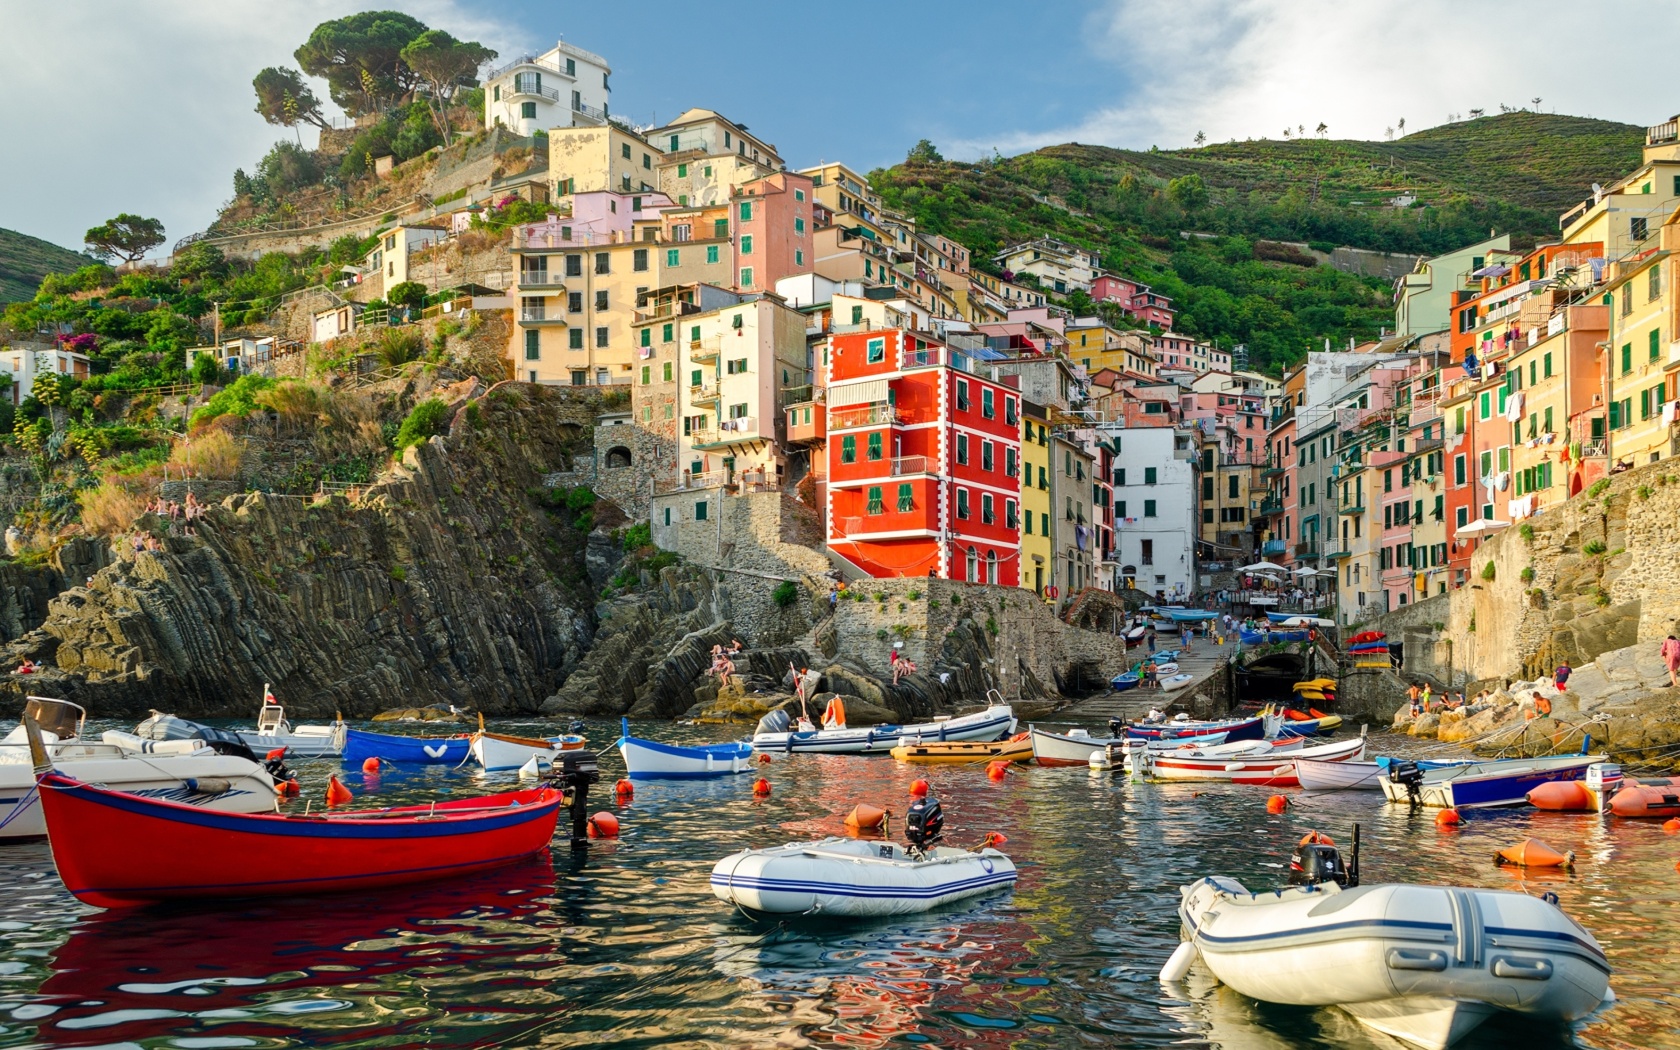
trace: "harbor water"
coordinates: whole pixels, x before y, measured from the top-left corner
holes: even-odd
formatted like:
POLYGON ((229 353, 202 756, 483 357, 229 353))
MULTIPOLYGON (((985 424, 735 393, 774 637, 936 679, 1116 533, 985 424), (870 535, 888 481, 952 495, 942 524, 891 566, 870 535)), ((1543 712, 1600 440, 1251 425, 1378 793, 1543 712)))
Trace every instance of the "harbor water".
MULTIPOLYGON (((1617 1001, 1569 1032, 1492 1020, 1461 1047, 1680 1047, 1680 993, 1673 975, 1680 941, 1680 838, 1651 823, 1525 810, 1468 815, 1459 830, 1438 831, 1431 812, 1386 805, 1379 793, 1291 794, 1294 806, 1268 816, 1264 789, 1192 784, 1136 784, 1079 769, 1014 767, 997 783, 981 767, 909 767, 885 757, 779 756, 762 768, 773 793, 755 799, 749 775, 709 782, 638 782, 632 804, 614 803, 617 725, 592 722, 586 731, 601 752, 603 777, 590 808, 617 811, 623 835, 571 851, 562 833, 551 857, 447 883, 331 898, 286 898, 103 912, 80 904, 59 884, 44 840, 0 848, 0 1047, 282 1048, 300 1046, 931 1047, 1397 1048, 1340 1012, 1258 1005, 1214 984, 1198 967, 1182 987, 1163 988, 1156 974, 1178 943, 1178 887, 1205 874, 1234 875, 1251 888, 1279 885, 1294 841, 1316 828, 1345 846, 1355 821, 1362 826, 1364 880, 1448 883, 1557 895, 1563 908, 1597 935, 1611 957, 1617 1001), (889 808, 899 831, 909 782, 925 777, 946 806, 948 842, 967 846, 998 830, 1021 872, 1017 889, 918 916, 871 922, 756 922, 714 899, 707 880, 714 861, 736 850, 842 833, 842 816, 861 801, 889 808), (1495 866, 1495 850, 1531 836, 1578 855, 1574 871, 1539 874, 1495 866)), ((513 775, 433 768, 342 777, 370 805, 464 796, 513 785, 513 775)), ((649 724, 636 731, 674 742, 720 739, 720 730, 649 724)), ((306 797, 320 801, 332 763, 300 763, 306 797)))

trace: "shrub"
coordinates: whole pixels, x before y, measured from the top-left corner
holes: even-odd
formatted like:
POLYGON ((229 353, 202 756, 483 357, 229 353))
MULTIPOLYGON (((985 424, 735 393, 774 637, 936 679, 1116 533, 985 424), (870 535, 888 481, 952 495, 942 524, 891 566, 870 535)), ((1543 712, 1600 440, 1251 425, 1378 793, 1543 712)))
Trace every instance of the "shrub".
POLYGON ((1641 500, 1648 500, 1652 495, 1654 491, 1651 486, 1642 485, 1636 489, 1636 496, 1641 500))
POLYGON ((221 429, 210 429, 184 439, 175 445, 169 456, 169 464, 194 476, 217 479, 233 479, 239 475, 245 447, 237 438, 221 429))
POLYGON ((889 632, 884 628, 877 630, 876 636, 878 640, 885 641, 889 638, 889 632))
POLYGON ((1535 577, 1535 573, 1533 568, 1530 566, 1521 570, 1520 577, 1522 583, 1531 583, 1535 577))
POLYGON ((375 350, 384 365, 393 368, 409 363, 420 356, 423 346, 423 340, 419 331, 413 328, 386 328, 380 335, 375 344, 375 350))
POLYGON ((1600 607, 1608 606, 1611 602, 1609 594, 1601 588, 1596 591, 1594 600, 1595 604, 1600 607))
POLYGON ((917 589, 908 590, 906 597, 911 601, 918 601, 922 596, 922 592, 917 589))
POLYGON ((1590 556, 1594 556, 1602 554, 1606 551, 1606 545, 1601 541, 1595 539, 1584 544, 1582 548, 1582 553, 1590 556))
POLYGON ((771 598, 777 606, 785 608, 794 604, 798 596, 798 586, 791 581, 783 581, 772 591, 771 598))
POLYGON ((407 573, 404 566, 399 565, 391 568, 390 573, 391 578, 399 582, 405 581, 407 573))
POLYGON ((196 429, 224 415, 240 418, 247 416, 258 407, 255 395, 275 385, 274 379, 254 374, 246 374, 216 394, 202 407, 193 413, 190 423, 191 427, 196 429))
POLYGON ((1589 499, 1595 499, 1610 487, 1610 481, 1606 478, 1595 482, 1587 491, 1587 495, 1589 499))
POLYGON ((191 373, 193 381, 203 384, 213 384, 219 381, 222 373, 222 369, 214 353, 200 353, 195 357, 191 373))
POLYGON ((636 550, 651 545, 651 522, 641 522, 631 526, 624 530, 621 539, 623 549, 628 552, 636 550))
POLYGON ((408 448, 422 443, 443 429, 448 406, 441 399, 431 398, 416 405, 405 418, 396 435, 394 452, 399 455, 408 448))
POLYGON ((134 484, 134 479, 117 476, 107 478, 95 488, 82 491, 78 497, 81 509, 81 519, 84 529, 97 535, 111 535, 128 531, 147 506, 146 490, 134 484))
POLYGON ((999 628, 995 617, 988 615, 985 625, 987 632, 995 638, 999 633, 999 628))
POLYGON ((1534 531, 1531 524, 1525 522, 1520 524, 1518 530, 1519 534, 1526 543, 1532 544, 1534 537, 1534 531))
POLYGON ((424 305, 427 297, 427 289, 424 284, 412 281, 407 281, 396 284, 387 291, 386 296, 387 302, 393 306, 405 306, 420 310, 424 305))
POLYGON ((591 490, 584 486, 578 486, 567 491, 565 497, 565 505, 574 512, 579 512, 590 509, 597 501, 597 495, 591 490))
POLYGON ((1484 567, 1480 574, 1481 578, 1485 581, 1491 581, 1495 579, 1496 575, 1496 571, 1494 563, 1490 560, 1484 567))

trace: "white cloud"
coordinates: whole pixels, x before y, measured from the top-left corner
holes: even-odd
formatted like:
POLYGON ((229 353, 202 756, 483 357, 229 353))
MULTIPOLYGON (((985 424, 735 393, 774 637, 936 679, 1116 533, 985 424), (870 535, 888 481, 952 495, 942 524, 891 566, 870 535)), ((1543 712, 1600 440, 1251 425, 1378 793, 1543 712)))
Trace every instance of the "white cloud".
POLYGON ((1447 0, 1415 0, 1405 3, 1334 0, 1113 0, 1091 18, 1080 35, 1092 61, 1081 64, 1081 84, 1095 106, 1081 121, 1054 128, 1007 128, 952 144, 953 156, 1017 152, 1070 141, 1134 148, 1188 146, 1198 130, 1213 141, 1282 136, 1283 129, 1327 123, 1331 137, 1379 139, 1403 117, 1409 132, 1432 126, 1477 107, 1496 113, 1501 104, 1530 109, 1538 96, 1543 110, 1644 124, 1660 123, 1680 107, 1680 98, 1667 89, 1667 67, 1649 51, 1645 61, 1617 61, 1640 41, 1672 40, 1680 29, 1680 6, 1647 5, 1622 18, 1554 0, 1538 0, 1521 8, 1447 0))
MULTIPOLYGON (((84 231, 122 210, 162 218, 171 241, 204 228, 231 194, 231 174, 236 167, 252 168, 274 141, 293 132, 267 124, 255 113, 251 79, 265 65, 296 65, 292 52, 318 23, 367 7, 349 0, 153 0, 143 3, 110 3, 96 0, 0 0, 0 142, 8 143, 0 167, 0 225, 78 248, 84 231)), ((522 43, 516 31, 463 10, 455 0, 400 0, 391 4, 432 25, 510 53, 522 43)), ((325 84, 314 82, 317 95, 326 99, 325 84)), ((307 146, 314 131, 302 129, 307 146)))

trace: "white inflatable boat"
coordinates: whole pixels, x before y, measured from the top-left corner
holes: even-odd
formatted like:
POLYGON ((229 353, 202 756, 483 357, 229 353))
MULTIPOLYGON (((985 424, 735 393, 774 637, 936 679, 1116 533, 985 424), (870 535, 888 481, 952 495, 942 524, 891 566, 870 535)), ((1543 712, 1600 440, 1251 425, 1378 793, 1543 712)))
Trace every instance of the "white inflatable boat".
POLYGON ((236 730, 237 735, 260 756, 282 747, 293 757, 307 759, 341 757, 344 752, 348 728, 341 718, 328 725, 291 725, 282 706, 265 685, 264 701, 259 711, 256 730, 236 730))
POLYGON ((956 900, 1012 886, 1018 876, 1011 860, 998 850, 989 847, 976 852, 950 847, 937 847, 917 853, 895 843, 842 838, 738 852, 716 863, 711 876, 711 889, 719 899, 759 913, 848 916, 886 916, 922 912, 956 900))
POLYGON ((1503 1010, 1541 1022, 1568 1023, 1588 1015, 1609 997, 1609 963, 1594 936, 1548 901, 1518 893, 1455 887, 1389 884, 1344 888, 1333 882, 1252 894, 1232 878, 1208 877, 1183 888, 1179 914, 1187 941, 1168 968, 1188 966, 1189 955, 1197 954, 1216 978, 1243 995, 1268 1002, 1306 1006, 1339 1006, 1372 1028, 1427 1048, 1446 1048, 1493 1014, 1503 1010))
POLYGON ((1016 721, 1008 704, 998 703, 978 712, 922 724, 823 728, 797 729, 792 727, 786 711, 776 710, 761 719, 750 743, 754 750, 785 753, 886 753, 899 744, 901 738, 926 742, 943 741, 994 741, 1013 734, 1016 721))

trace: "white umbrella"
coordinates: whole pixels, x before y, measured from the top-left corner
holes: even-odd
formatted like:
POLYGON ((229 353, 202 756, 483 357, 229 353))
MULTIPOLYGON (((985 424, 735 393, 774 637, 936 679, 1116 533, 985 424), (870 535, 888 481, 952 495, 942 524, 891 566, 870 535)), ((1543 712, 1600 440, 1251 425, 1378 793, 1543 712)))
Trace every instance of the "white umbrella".
POLYGON ((1510 526, 1509 522, 1485 519, 1479 519, 1456 530, 1457 535, 1476 535, 1494 532, 1510 526))
POLYGON ((1241 568, 1236 571, 1243 573, 1270 572, 1285 573, 1288 571, 1283 567, 1268 561, 1261 561, 1241 568))
POLYGON ((1296 575, 1304 577, 1318 575, 1318 570, 1310 567, 1302 567, 1295 570, 1296 575))

